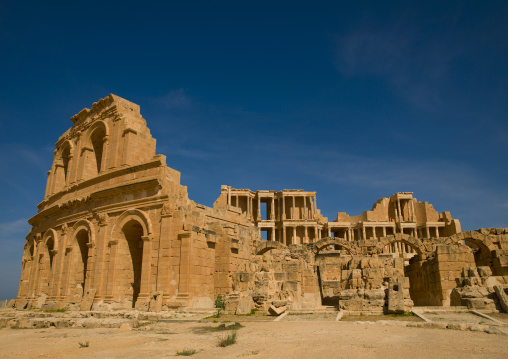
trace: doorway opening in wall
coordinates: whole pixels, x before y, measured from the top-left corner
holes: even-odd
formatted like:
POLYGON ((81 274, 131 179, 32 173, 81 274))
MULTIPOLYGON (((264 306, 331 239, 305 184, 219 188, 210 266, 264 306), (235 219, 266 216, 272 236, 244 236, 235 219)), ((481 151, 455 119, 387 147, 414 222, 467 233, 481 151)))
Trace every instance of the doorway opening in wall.
POLYGON ((119 258, 125 258, 124 263, 124 273, 119 275, 123 278, 124 284, 124 288, 127 286, 126 299, 132 301, 132 308, 134 308, 140 292, 142 268, 143 244, 142 237, 143 233, 143 229, 140 224, 140 223, 135 220, 131 220, 123 226, 122 231, 125 237, 127 246, 124 249, 126 256, 119 258))
POLYGON ((420 278, 421 274, 419 268, 419 257, 415 247, 408 243, 401 241, 396 241, 386 245, 383 249, 382 254, 379 255, 380 258, 393 258, 393 267, 394 275, 400 277, 406 277, 409 284, 409 288, 404 288, 401 290, 408 290, 411 300, 415 301, 417 289, 419 291, 417 280, 421 282, 422 278, 420 278))
POLYGON ((492 273, 495 273, 492 258, 492 254, 489 248, 485 244, 478 240, 471 238, 466 238, 461 242, 466 245, 472 249, 475 261, 476 267, 483 266, 487 266, 491 269, 492 273))
POLYGON ((261 235, 261 239, 266 240, 268 240, 268 229, 261 229, 260 231, 261 235))
POLYGON ((261 220, 268 220, 268 203, 264 202, 260 202, 261 207, 260 210, 261 216, 261 220))
POLYGON ((87 230, 83 229, 78 232, 76 236, 77 248, 76 258, 74 260, 74 266, 75 270, 73 271, 75 276, 75 280, 73 284, 75 286, 81 285, 84 294, 88 258, 88 253, 89 249, 87 245, 89 241, 89 238, 87 230))

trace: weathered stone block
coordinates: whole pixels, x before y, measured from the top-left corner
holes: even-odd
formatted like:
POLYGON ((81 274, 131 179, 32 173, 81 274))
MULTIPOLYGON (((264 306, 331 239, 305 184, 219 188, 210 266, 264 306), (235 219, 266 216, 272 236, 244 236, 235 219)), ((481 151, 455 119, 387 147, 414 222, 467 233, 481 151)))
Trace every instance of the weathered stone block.
POLYGON ((287 309, 288 308, 284 306, 280 307, 276 307, 273 305, 271 305, 268 310, 269 314, 274 316, 278 316, 284 313, 287 309))
POLYGON ((366 299, 373 300, 384 300, 385 296, 385 291, 383 290, 365 290, 364 295, 366 299))
POLYGON ((492 276, 492 270, 487 266, 481 266, 477 268, 478 272, 478 273, 480 276, 480 277, 484 278, 492 276))
POLYGON ((93 300, 95 296, 96 290, 97 289, 89 289, 87 290, 86 290, 82 300, 80 304, 80 310, 83 311, 87 311, 91 310, 93 304, 93 300))
POLYGON ((288 280, 288 273, 282 272, 275 272, 274 275, 275 280, 279 281, 283 281, 288 280))
POLYGON ((283 282, 283 286, 282 289, 285 291, 292 291, 294 292, 298 290, 298 282, 296 281, 287 281, 283 282))
POLYGON ((252 309, 254 309, 254 302, 251 296, 246 296, 239 299, 236 310, 236 312, 234 313, 238 314, 243 315, 251 313, 252 309))
POLYGON ((374 279, 383 278, 384 276, 384 268, 364 268, 363 271, 364 276, 369 279, 374 279))

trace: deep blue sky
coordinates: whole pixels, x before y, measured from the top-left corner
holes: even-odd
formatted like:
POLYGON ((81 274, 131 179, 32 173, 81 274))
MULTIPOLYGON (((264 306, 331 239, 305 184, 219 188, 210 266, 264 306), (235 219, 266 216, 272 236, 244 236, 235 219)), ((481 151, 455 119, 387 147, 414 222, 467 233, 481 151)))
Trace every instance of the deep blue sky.
POLYGON ((16 297, 23 245, 29 227, 25 220, 36 214, 36 205, 42 200, 56 140, 73 124, 68 118, 111 92, 138 104, 157 142, 157 152, 166 155, 169 166, 179 170, 192 200, 211 206, 219 194, 221 183, 238 188, 275 189, 301 188, 318 191, 317 205, 331 221, 339 210, 354 215, 370 209, 376 200, 399 191, 412 191, 417 199, 432 203, 439 212, 448 211, 462 222, 463 230, 508 226, 508 1, 364 1, 348 2, 332 1, 180 2, 122 1, 8 2, 0 2, 0 183, 3 189, 0 205, 0 298, 16 297))

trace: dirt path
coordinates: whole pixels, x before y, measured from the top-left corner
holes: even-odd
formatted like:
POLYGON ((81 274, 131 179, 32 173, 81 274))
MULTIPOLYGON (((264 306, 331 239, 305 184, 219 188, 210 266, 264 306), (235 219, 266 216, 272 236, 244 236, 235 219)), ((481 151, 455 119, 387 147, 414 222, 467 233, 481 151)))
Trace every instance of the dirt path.
POLYGON ((217 337, 224 333, 210 332, 202 329, 218 324, 204 323, 159 323, 131 330, 109 329, 0 329, 0 358, 108 358, 133 359, 148 358, 152 359, 175 357, 176 352, 188 347, 200 351, 191 358, 352 358, 506 358, 508 351, 508 336, 499 334, 438 329, 416 328, 405 327, 400 323, 367 323, 315 321, 305 322, 246 322, 238 332, 238 343, 224 349, 217 347, 217 337), (79 348, 78 342, 84 343, 89 341, 89 347, 79 348))

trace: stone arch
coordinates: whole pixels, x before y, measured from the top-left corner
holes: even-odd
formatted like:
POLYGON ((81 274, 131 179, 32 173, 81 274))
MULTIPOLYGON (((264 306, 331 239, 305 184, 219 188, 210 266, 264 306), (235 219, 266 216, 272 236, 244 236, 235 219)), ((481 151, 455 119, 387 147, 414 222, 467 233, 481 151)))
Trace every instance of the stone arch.
POLYGON ((274 241, 264 241, 264 242, 257 246, 255 250, 255 254, 257 255, 261 255, 273 249, 282 249, 286 247, 288 247, 287 246, 280 242, 274 241))
POLYGON ((146 290, 148 290, 150 279, 150 258, 152 231, 152 226, 148 217, 143 211, 136 209, 132 209, 122 213, 115 223, 112 229, 111 256, 112 260, 112 264, 109 283, 114 284, 111 293, 113 301, 118 302, 123 304, 125 308, 135 308, 139 302, 138 300, 147 296, 146 290))
POLYGON ((75 223, 72 228, 72 233, 70 237, 70 250, 68 262, 68 271, 66 289, 70 302, 76 303, 81 300, 85 290, 89 285, 87 276, 87 272, 90 268, 90 251, 95 241, 95 233, 93 224, 90 221, 82 219, 75 223))
POLYGON ((22 259, 22 270, 20 280, 20 284, 17 298, 25 297, 27 296, 30 283, 30 276, 32 272, 34 265, 34 258, 36 246, 36 242, 34 237, 27 238, 27 240, 24 247, 24 251, 22 259))
POLYGON ((37 294, 45 293, 45 294, 49 295, 51 290, 56 266, 55 259, 56 255, 58 252, 58 233, 53 229, 48 229, 44 234, 42 238, 42 242, 39 246, 38 251, 39 257, 38 272, 39 270, 38 281, 38 289, 37 294))
POLYGON ((95 228, 92 222, 89 221, 85 219, 81 219, 74 224, 72 228, 72 236, 73 236, 79 231, 83 229, 89 232, 89 243, 94 244, 95 244, 95 228))
POLYGON ((80 168, 80 179, 84 180, 92 178, 102 172, 106 169, 107 148, 107 144, 110 132, 109 127, 104 121, 98 120, 93 123, 86 131, 83 136, 83 143, 81 147, 80 168))
POLYGON ((122 213, 116 221, 112 228, 111 233, 113 237, 129 220, 138 220, 142 226, 143 230, 144 236, 149 236, 153 234, 151 221, 147 214, 143 211, 138 209, 129 209, 122 213))
POLYGON ((426 256, 427 252, 425 246, 421 240, 407 234, 396 233, 395 235, 390 235, 379 239, 379 240, 375 247, 372 251, 373 254, 378 254, 382 253, 385 246, 390 245, 394 243, 399 242, 406 244, 416 251, 417 255, 421 256, 426 256))
POLYGON ((485 235, 475 231, 464 231, 451 236, 446 239, 445 244, 463 244, 469 246, 473 250, 476 266, 486 266, 493 267, 492 258, 492 251, 498 248, 496 244, 492 241, 488 235, 485 235))
POLYGON ((329 237, 320 240, 314 243, 312 247, 314 254, 318 254, 322 249, 330 245, 336 245, 341 247, 346 250, 349 254, 353 255, 356 254, 356 249, 352 247, 350 242, 341 238, 329 237))
POLYGON ((60 146, 57 150, 55 158, 53 177, 53 193, 59 192, 64 189, 69 182, 70 173, 71 161, 74 155, 74 147, 71 141, 65 140, 60 146))

